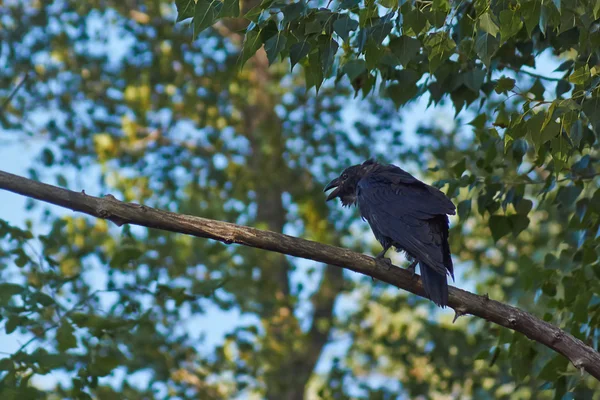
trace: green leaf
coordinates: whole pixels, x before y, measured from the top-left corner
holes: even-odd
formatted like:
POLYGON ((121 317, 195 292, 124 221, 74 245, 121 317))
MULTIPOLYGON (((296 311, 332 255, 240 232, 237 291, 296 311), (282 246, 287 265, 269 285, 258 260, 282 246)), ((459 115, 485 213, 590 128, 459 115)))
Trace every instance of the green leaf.
POLYGON ((75 330, 69 321, 64 320, 61 324, 56 333, 56 339, 59 351, 64 352, 69 349, 77 347, 77 340, 74 334, 75 330))
POLYGON ((547 381, 554 381, 563 375, 567 368, 568 364, 568 360, 564 356, 560 355, 556 355, 545 365, 541 371, 538 376, 539 379, 547 381))
POLYGON ((517 213, 522 215, 526 215, 531 211, 533 206, 533 202, 531 200, 527 199, 522 199, 516 204, 515 208, 517 213))
POLYGON ((492 15, 488 12, 486 12, 480 17, 479 22, 479 26, 481 30, 495 37, 500 31, 500 30, 494 21, 493 22, 492 15))
POLYGON ((466 169, 466 159, 464 156, 463 158, 452 166, 451 169, 454 174, 455 177, 459 178, 463 173, 466 169))
POLYGON ((467 199, 469 200, 464 200, 459 203, 457 207, 458 215, 461 221, 467 218, 468 218, 471 212, 472 207, 472 203, 471 199, 467 199))
POLYGON ((410 85, 406 86, 398 84, 391 84, 387 89, 387 95, 393 100, 396 107, 400 107, 415 97, 418 92, 418 89, 416 85, 410 85))
POLYGON ((589 67, 586 63, 585 65, 578 68, 574 70, 570 76, 569 75, 568 81, 574 84, 578 85, 582 85, 586 83, 586 82, 590 77, 590 71, 589 67))
POLYGON ((508 234, 511 233, 512 229, 509 219, 505 216, 497 215, 492 215, 489 220, 489 226, 494 240, 496 243, 499 239, 508 234))
POLYGON ((559 189, 555 202, 565 207, 569 207, 573 205, 581 193, 583 189, 582 187, 574 185, 569 186, 564 186, 559 189))
POLYGON ((556 90, 556 94, 557 98, 561 98, 562 95, 570 91, 571 90, 571 86, 566 80, 562 79, 557 83, 556 90))
POLYGON ((499 47, 499 41, 493 36, 487 33, 482 33, 478 35, 475 45, 475 49, 477 54, 483 63, 489 68, 491 63, 491 59, 495 54, 499 47))
POLYGON ((373 26, 368 28, 368 32, 369 38, 373 40, 377 45, 380 45, 390 33, 393 27, 392 23, 388 21, 384 21, 377 24, 373 26))
POLYGON ((7 299, 15 295, 21 294, 25 291, 24 287, 20 285, 11 283, 0 283, 0 298, 7 299))
POLYGON ((319 52, 313 52, 308 56, 308 60, 303 64, 304 66, 305 77, 306 87, 307 90, 314 86, 318 94, 318 92, 324 79, 323 72, 321 66, 320 57, 319 52))
POLYGON ((596 133, 596 134, 600 139, 600 96, 596 95, 596 96, 586 100, 583 104, 582 108, 585 115, 591 124, 592 128, 596 133))
POLYGON ((319 45, 321 64, 324 76, 328 76, 328 75, 331 70, 333 63, 335 59, 335 55, 339 47, 337 42, 333 39, 325 36, 322 36, 319 41, 319 45))
POLYGON ((514 88, 515 84, 516 81, 514 79, 505 77, 506 76, 503 76, 497 80, 495 88, 495 92, 499 94, 502 93, 507 94, 507 92, 512 90, 514 88))
POLYGON ((306 41, 304 41, 297 43, 293 44, 290 48, 290 57, 291 69, 301 60, 308 55, 311 49, 311 45, 306 41))
POLYGON ((504 42, 511 38, 513 36, 517 34, 522 27, 523 23, 519 15, 516 11, 508 10, 501 11, 499 16, 500 24, 501 41, 504 42))
POLYGON ((317 33, 321 33, 323 30, 323 26, 319 20, 315 18, 308 22, 305 26, 305 35, 309 35, 317 33))
POLYGON ((42 292, 36 292, 31 296, 31 300, 43 306, 49 306, 54 304, 55 302, 53 298, 46 294, 42 292))
POLYGON ((261 38, 259 32, 255 30, 252 30, 246 33, 243 46, 242 51, 240 55, 240 59, 239 63, 241 68, 258 50, 262 45, 261 38))
POLYGON ((219 16, 219 18, 229 17, 236 18, 240 16, 240 13, 239 0, 224 0, 219 16))
POLYGON ((343 41, 347 41, 349 38, 349 32, 357 30, 359 25, 358 21, 351 18, 346 14, 336 20, 333 24, 333 29, 340 37, 343 41))
POLYGON ((483 83, 486 74, 484 70, 476 68, 472 70, 467 72, 462 75, 463 82, 468 88, 477 93, 478 93, 483 83))
POLYGON ((177 16, 176 22, 179 22, 189 18, 191 18, 194 16, 195 0, 176 0, 177 16))
POLYGON ((509 221, 511 226, 512 232, 514 237, 518 237, 519 233, 526 229, 529 226, 530 220, 526 215, 518 214, 514 215, 509 216, 509 221))
POLYGON ((501 103, 498 109, 498 113, 495 121, 493 125, 501 128, 505 128, 509 126, 510 124, 510 118, 506 110, 505 111, 505 107, 504 103, 501 103))
POLYGON ((364 60, 356 59, 358 60, 350 60, 343 66, 342 70, 348 77, 352 81, 359 76, 366 72, 366 64, 364 60))
POLYGON ((424 44, 428 51, 429 67, 430 72, 434 73, 441 64, 452 55, 456 46, 455 42, 449 36, 447 32, 437 32, 427 36, 425 40, 424 44))
POLYGON ((194 16, 194 36, 196 36, 204 30, 209 27, 213 25, 220 13, 223 3, 217 0, 198 0, 195 7, 194 16))
POLYGON ((405 66, 417 56, 421 49, 421 44, 419 40, 405 35, 395 38, 391 39, 389 46, 393 53, 398 59, 401 64, 405 66))
POLYGON ((525 22, 526 28, 529 36, 531 36, 532 32, 539 24, 542 5, 542 1, 530 1, 521 4, 521 13, 525 22))
POLYGON ((381 46, 377 45, 374 41, 369 38, 365 47, 365 58, 367 69, 372 69, 377 68, 379 63, 382 59, 385 54, 385 49, 381 46))
POLYGON ((95 358, 93 362, 89 366, 89 373, 101 377, 107 376, 116 368, 121 364, 121 358, 115 354, 113 355, 103 356, 99 356, 95 358))
POLYGON ((12 358, 2 358, 4 359, 0 359, 0 371, 9 371, 13 369, 14 367, 14 362, 10 359, 12 358))
POLYGON ((5 330, 6 334, 10 334, 16 330, 24 321, 22 317, 18 316, 11 316, 7 321, 5 324, 5 330))
POLYGON ((423 30, 428 22, 426 17, 418 8, 414 8, 414 9, 407 13, 404 17, 404 23, 405 27, 410 29, 414 32, 415 36, 419 35, 423 30))
POLYGON ((302 0, 298 1, 300 2, 290 4, 284 7, 282 11, 284 15, 283 21, 282 22, 284 25, 296 20, 303 16, 306 10, 306 3, 302 0))
POLYGON ((265 43, 265 49, 268 59, 269 65, 273 64, 276 60, 280 52, 285 49, 286 44, 287 40, 285 36, 280 32, 269 39, 265 43))
POLYGON ((396 77, 399 83, 390 85, 387 89, 387 94, 394 102, 397 108, 411 100, 413 100, 418 92, 418 88, 416 84, 420 77, 418 73, 412 70, 402 70, 397 72, 396 77))
POLYGON ((340 4, 340 8, 343 9, 350 9, 355 7, 359 5, 361 0, 342 0, 342 2, 340 4))
POLYGON ((121 269, 127 266, 131 262, 139 259, 143 252, 141 249, 135 246, 127 245, 129 246, 124 246, 118 249, 111 260, 110 265, 112 268, 121 269))
POLYGON ((42 157, 42 162, 44 165, 48 167, 53 165, 54 163, 54 156, 53 152, 50 149, 46 148, 42 151, 41 159, 42 157))
MULTIPOLYGON (((531 137, 536 149, 538 149, 544 144, 558 136, 560 132, 560 124, 553 121, 550 121, 544 128, 540 128, 531 132, 531 137)), ((547 114, 544 112, 540 112, 543 118, 547 114)), ((543 121, 542 124, 543 127, 543 121)))

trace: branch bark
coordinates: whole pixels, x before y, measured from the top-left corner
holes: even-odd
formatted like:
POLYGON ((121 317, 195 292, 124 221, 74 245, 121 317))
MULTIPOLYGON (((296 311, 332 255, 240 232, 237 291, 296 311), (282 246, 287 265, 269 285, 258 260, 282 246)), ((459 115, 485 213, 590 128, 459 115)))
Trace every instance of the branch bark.
MULTIPOLYGON (((374 258, 345 249, 273 232, 230 223, 164 211, 133 203, 124 203, 109 195, 99 198, 42 183, 0 171, 0 188, 19 194, 96 217, 110 220, 118 225, 131 224, 212 239, 228 244, 238 244, 330 264, 369 276, 425 298, 420 279, 413 279, 410 272, 402 268, 388 268, 376 262, 374 258)), ((565 331, 518 308, 453 287, 449 287, 449 306, 455 310, 457 316, 470 314, 523 334, 563 355, 577 368, 588 373, 600 381, 600 353, 565 331)))

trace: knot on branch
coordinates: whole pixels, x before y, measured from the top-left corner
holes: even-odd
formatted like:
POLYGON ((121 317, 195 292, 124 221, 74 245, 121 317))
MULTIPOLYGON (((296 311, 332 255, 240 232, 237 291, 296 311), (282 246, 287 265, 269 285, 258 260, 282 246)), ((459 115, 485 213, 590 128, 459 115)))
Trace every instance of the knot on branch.
POLYGON ((453 323, 455 323, 457 319, 461 316, 466 315, 467 311, 466 307, 458 306, 455 308, 454 307, 455 315, 452 322, 453 323))
MULTIPOLYGON (((126 220, 116 216, 110 211, 101 204, 97 211, 97 215, 101 218, 110 220, 118 226, 121 226, 126 223, 126 220)), ((106 194, 103 198, 103 200, 111 202, 121 203, 121 201, 117 199, 111 194, 106 194)))
POLYGON ((564 336, 562 332, 560 331, 555 331, 553 335, 552 343, 553 345, 561 341, 563 341, 562 340, 564 336))

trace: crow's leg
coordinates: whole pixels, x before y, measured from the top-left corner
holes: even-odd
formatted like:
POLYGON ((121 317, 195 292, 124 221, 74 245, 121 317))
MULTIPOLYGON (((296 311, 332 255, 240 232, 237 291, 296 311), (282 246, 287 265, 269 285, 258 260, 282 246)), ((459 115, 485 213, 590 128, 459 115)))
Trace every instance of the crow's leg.
POLYGON ((416 268, 417 263, 418 265, 418 260, 412 260, 411 264, 407 267, 407 271, 408 270, 412 273, 412 277, 414 278, 416 274, 415 270, 416 268))
POLYGON ((386 253, 389 249, 392 246, 390 245, 384 245, 384 246, 383 250, 374 258, 378 261, 382 261, 386 265, 386 269, 389 269, 392 265, 392 263, 390 259, 384 257, 386 253))

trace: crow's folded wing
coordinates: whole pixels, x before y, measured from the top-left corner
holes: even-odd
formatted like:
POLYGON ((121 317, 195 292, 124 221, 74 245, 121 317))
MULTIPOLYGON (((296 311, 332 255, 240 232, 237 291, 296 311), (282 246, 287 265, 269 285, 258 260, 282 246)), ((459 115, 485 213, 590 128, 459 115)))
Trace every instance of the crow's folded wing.
POLYGON ((440 223, 440 218, 447 224, 446 214, 454 212, 454 204, 440 192, 443 198, 432 193, 424 183, 415 180, 418 184, 391 183, 387 178, 373 174, 365 177, 359 181, 357 189, 357 200, 361 214, 369 223, 374 232, 389 238, 396 244, 418 260, 427 264, 442 275, 446 274, 447 267, 453 268, 445 265, 444 246, 445 234, 440 223))

